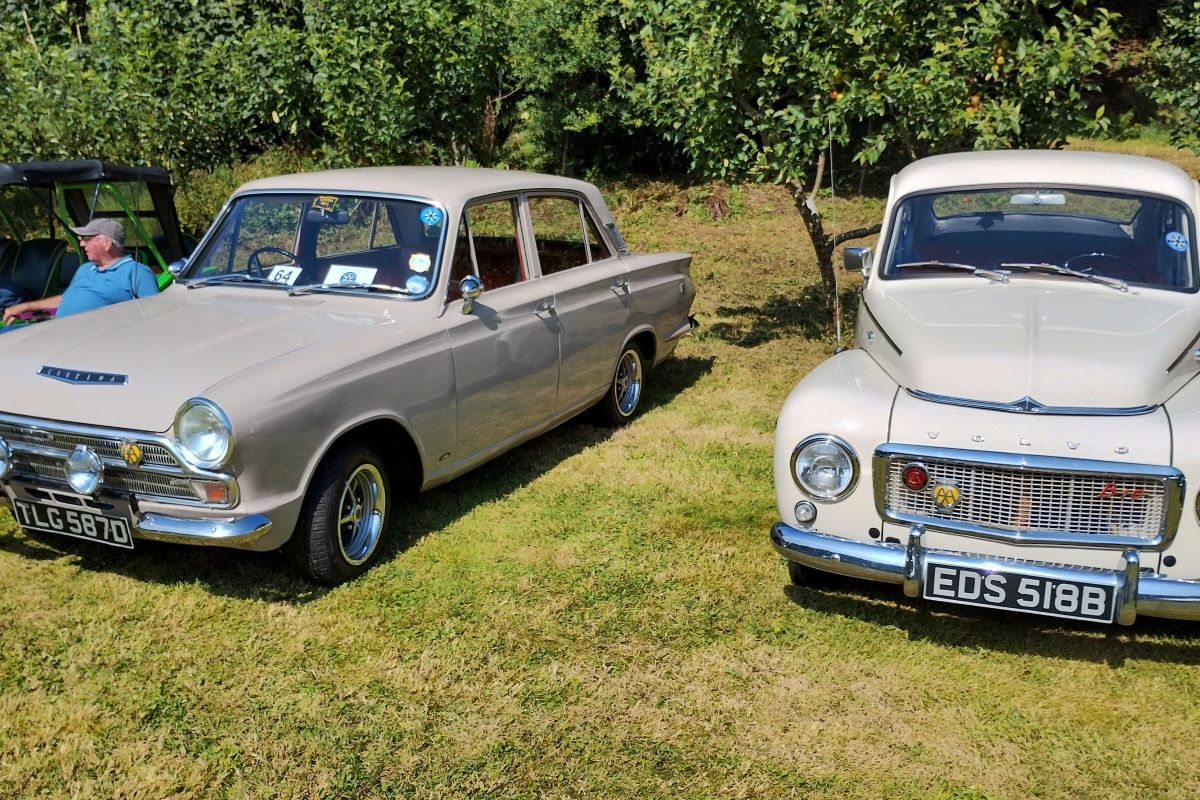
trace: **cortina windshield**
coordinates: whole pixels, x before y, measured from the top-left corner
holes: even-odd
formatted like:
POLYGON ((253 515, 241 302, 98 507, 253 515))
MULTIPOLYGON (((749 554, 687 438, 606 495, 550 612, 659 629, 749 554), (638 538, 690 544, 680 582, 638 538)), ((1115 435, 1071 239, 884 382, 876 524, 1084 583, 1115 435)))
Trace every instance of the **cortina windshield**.
POLYGON ((190 260, 180 279, 192 288, 213 283, 260 284, 284 288, 294 293, 314 291, 377 292, 414 297, 428 297, 435 285, 444 236, 445 212, 441 207, 419 200, 386 199, 331 193, 252 194, 238 198, 222 218, 216 231, 190 260))
POLYGON ((1138 285, 1177 290, 1194 290, 1197 286, 1193 218, 1181 203, 1157 197, 1054 187, 1014 187, 940 192, 907 197, 896 206, 881 274, 885 279, 938 275, 979 275, 992 279, 1018 274, 1081 277, 1116 286, 1138 285))

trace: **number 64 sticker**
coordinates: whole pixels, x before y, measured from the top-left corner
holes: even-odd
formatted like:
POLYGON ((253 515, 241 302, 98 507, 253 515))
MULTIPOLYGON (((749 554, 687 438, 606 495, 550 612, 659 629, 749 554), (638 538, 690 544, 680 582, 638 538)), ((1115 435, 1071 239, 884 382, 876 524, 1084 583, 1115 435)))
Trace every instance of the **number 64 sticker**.
POLYGON ((298 278, 302 270, 299 266, 291 265, 273 267, 268 275, 268 279, 276 283, 284 284, 290 286, 294 284, 298 278))

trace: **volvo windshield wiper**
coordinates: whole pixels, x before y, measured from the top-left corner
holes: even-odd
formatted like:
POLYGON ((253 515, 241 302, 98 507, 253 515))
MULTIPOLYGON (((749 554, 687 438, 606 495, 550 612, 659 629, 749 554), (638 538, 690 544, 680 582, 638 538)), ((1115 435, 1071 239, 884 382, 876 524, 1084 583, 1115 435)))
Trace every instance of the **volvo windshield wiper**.
POLYGON ((230 273, 201 278, 186 283, 187 288, 192 289, 212 284, 220 284, 236 282, 242 282, 260 284, 285 285, 264 276, 255 275, 248 273, 230 273))
POLYGON ((969 272, 974 275, 987 278, 1002 283, 1007 283, 1010 275, 1006 272, 979 267, 973 265, 951 262, 946 262, 934 260, 922 261, 903 263, 895 265, 897 269, 908 268, 941 268, 969 272))
POLYGON ((1116 289, 1122 292, 1128 292, 1128 283, 1121 279, 1071 269, 1062 265, 1046 262, 1027 263, 1017 262, 1015 263, 1003 263, 1000 267, 1008 269, 1018 269, 1033 272, 1046 272, 1093 281, 1116 289))
POLYGON ((362 290, 373 292, 383 292, 397 294, 410 294, 407 290, 402 287, 384 284, 355 282, 353 283, 319 284, 310 284, 288 289, 288 295, 293 296, 321 291, 362 290))

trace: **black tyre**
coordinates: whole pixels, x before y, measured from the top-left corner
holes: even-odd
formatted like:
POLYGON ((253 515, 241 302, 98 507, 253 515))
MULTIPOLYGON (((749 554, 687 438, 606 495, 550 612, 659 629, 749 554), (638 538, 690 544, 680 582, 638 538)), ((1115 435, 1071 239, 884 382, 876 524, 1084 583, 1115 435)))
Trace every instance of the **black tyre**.
POLYGON ((828 588, 833 588, 844 584, 846 577, 839 574, 828 572, 807 567, 792 561, 787 561, 788 576, 793 585, 815 589, 828 588))
POLYGON ((599 424, 610 426, 619 426, 628 423, 636 413, 640 406, 644 387, 644 357, 639 347, 632 342, 625 346, 619 359, 608 391, 595 407, 595 418, 599 424))
POLYGON ((386 466, 370 447, 360 442, 351 442, 340 446, 329 454, 318 468, 303 504, 297 528, 285 547, 293 561, 315 581, 332 586, 354 578, 369 568, 378 555, 379 547, 388 525, 390 480, 386 466))

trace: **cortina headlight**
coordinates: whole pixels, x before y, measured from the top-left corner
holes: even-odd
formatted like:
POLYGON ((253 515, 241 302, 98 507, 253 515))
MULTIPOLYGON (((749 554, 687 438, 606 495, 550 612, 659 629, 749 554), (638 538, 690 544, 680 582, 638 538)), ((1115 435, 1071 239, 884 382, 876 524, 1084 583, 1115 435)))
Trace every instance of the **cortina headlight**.
POLYGON ((806 438, 797 445, 792 454, 791 465, 793 478, 799 488, 809 496, 818 501, 831 501, 839 499, 849 493, 857 483, 859 468, 855 451, 843 440, 833 435, 823 434, 806 438))
POLYGON ((233 434, 231 425, 226 415, 215 403, 203 398, 192 398, 183 404, 177 414, 175 422, 175 435, 185 454, 194 465, 208 469, 219 467, 227 461, 233 449, 233 434))

